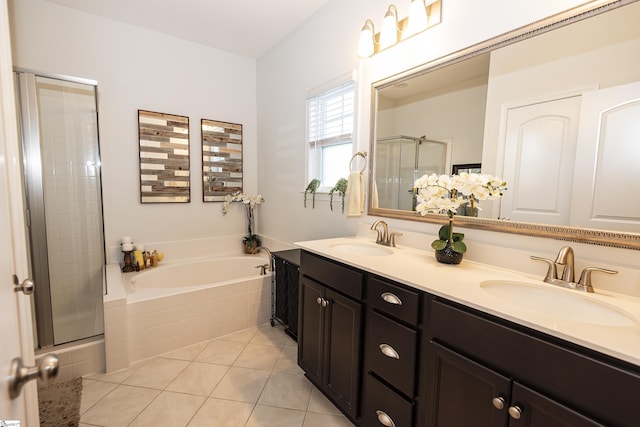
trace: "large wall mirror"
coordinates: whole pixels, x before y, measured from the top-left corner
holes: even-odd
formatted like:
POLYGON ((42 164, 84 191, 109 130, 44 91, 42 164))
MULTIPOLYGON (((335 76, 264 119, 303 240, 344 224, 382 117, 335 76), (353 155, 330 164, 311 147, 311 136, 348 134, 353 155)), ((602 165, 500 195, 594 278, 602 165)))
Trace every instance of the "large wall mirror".
POLYGON ((502 199, 483 203, 477 217, 458 216, 456 222, 461 226, 636 249, 640 249, 640 198, 636 197, 634 188, 640 180, 640 1, 593 2, 429 63, 418 68, 373 84, 371 147, 372 157, 370 190, 377 191, 377 206, 368 206, 370 215, 443 223, 445 215, 419 216, 414 210, 413 181, 424 174, 447 173, 479 164, 482 172, 500 176, 507 182, 508 190, 502 199))

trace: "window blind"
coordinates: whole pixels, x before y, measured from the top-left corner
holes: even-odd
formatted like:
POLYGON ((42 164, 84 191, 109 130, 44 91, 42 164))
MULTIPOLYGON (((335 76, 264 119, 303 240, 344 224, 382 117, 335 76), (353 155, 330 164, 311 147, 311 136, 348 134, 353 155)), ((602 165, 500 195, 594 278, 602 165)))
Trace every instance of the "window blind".
POLYGON ((329 145, 351 140, 353 131, 354 115, 354 82, 350 81, 308 98, 308 127, 308 143, 316 145, 329 145))

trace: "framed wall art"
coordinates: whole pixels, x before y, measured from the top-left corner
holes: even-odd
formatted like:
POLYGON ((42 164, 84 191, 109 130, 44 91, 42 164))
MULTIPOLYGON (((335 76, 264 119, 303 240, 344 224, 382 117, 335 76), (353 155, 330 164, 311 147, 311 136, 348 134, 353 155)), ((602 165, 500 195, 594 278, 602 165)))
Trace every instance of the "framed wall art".
POLYGON ((209 202, 224 201, 225 195, 243 191, 243 138, 242 125, 214 120, 202 119, 201 124, 202 146, 202 168, 203 202, 209 202))
POLYGON ((138 110, 140 171, 140 197, 141 203, 190 203, 190 170, 189 147, 189 117, 162 113, 138 110))

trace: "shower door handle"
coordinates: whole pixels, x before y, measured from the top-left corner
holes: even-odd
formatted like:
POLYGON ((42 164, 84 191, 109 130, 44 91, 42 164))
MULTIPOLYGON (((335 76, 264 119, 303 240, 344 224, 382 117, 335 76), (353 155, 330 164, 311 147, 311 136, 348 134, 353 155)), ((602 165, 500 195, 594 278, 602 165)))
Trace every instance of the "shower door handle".
POLYGON ((9 385, 9 394, 12 400, 19 396, 23 385, 27 382, 33 379, 38 378, 45 383, 49 380, 56 377, 58 373, 58 368, 59 364, 58 357, 52 354, 46 354, 35 367, 27 367, 22 364, 22 359, 19 357, 14 358, 11 363, 10 374, 8 379, 9 385))
POLYGON ((22 292, 26 295, 31 295, 34 291, 35 285, 34 281, 30 279, 26 279, 21 283, 20 284, 18 278, 14 273, 13 277, 14 287, 14 292, 22 292))

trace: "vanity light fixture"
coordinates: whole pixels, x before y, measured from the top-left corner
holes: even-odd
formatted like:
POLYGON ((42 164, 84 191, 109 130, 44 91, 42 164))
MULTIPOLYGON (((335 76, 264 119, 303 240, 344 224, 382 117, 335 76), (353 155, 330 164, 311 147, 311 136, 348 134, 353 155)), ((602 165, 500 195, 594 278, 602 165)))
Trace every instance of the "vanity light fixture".
POLYGON ((358 55, 361 57, 369 57, 373 55, 375 51, 375 36, 374 23, 369 19, 367 19, 361 31, 358 48, 358 55))
POLYGON ((392 4, 389 7, 385 15, 382 25, 380 36, 380 48, 385 49, 397 43, 399 38, 399 34, 400 32, 398 26, 397 10, 396 6, 392 4))
POLYGON ((427 12, 425 4, 425 0, 412 0, 410 6, 407 30, 403 34, 403 39, 423 31, 427 29, 428 25, 428 19, 427 12))
POLYGON ((441 21, 441 14, 440 12, 442 0, 411 0, 409 16, 399 21, 397 7, 393 3, 389 6, 385 15, 380 33, 376 34, 374 28, 374 22, 370 19, 366 20, 360 34, 358 49, 358 55, 363 58, 372 56, 377 53, 396 44, 402 40, 406 39, 427 29, 441 21))

